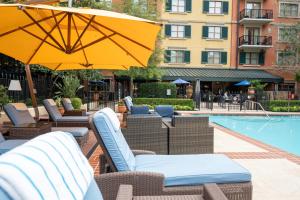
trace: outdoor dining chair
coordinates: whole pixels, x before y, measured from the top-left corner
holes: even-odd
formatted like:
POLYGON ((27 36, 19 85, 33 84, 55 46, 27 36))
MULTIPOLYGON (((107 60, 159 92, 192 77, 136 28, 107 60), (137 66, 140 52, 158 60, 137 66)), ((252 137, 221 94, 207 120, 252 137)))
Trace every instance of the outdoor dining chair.
POLYGON ((125 173, 121 176, 116 173, 110 175, 111 180, 116 181, 115 184, 122 182, 126 183, 129 180, 136 180, 146 178, 150 186, 159 193, 164 194, 198 194, 202 192, 203 184, 212 183, 217 183, 228 199, 233 200, 252 200, 252 190, 251 175, 249 171, 241 166, 237 163, 226 156, 221 154, 207 154, 185 155, 157 155, 153 152, 145 151, 134 151, 130 149, 120 129, 120 123, 115 112, 109 108, 104 108, 94 114, 91 120, 91 126, 94 131, 99 143, 102 148, 106 160, 112 172, 123 172, 125 173))
POLYGON ((112 187, 110 176, 104 175, 94 175, 94 172, 88 161, 80 150, 73 137, 70 133, 60 132, 52 132, 37 137, 1 156, 0 157, 0 200, 22 199, 26 200, 39 199, 49 199, 53 200, 70 199, 78 200, 82 199, 87 200, 108 200, 112 199, 123 200, 143 199, 148 200, 227 200, 227 199, 217 185, 213 184, 204 185, 203 193, 196 195, 178 195, 160 196, 161 194, 155 190, 152 190, 153 186, 147 184, 147 179, 138 179, 134 181, 129 180, 125 182, 120 182, 112 187))

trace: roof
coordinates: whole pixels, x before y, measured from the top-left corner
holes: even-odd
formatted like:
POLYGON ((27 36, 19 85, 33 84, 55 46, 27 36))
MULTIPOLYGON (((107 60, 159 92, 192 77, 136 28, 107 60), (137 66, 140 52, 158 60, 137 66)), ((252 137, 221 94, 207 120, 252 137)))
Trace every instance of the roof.
POLYGON ((163 75, 162 79, 170 81, 175 80, 178 78, 182 78, 188 81, 194 81, 198 79, 201 81, 208 81, 231 82, 238 82, 244 80, 253 80, 257 79, 263 82, 274 82, 276 83, 283 82, 283 79, 281 77, 273 75, 263 70, 249 69, 227 69, 205 68, 199 68, 193 67, 195 68, 177 67, 162 67, 163 75))

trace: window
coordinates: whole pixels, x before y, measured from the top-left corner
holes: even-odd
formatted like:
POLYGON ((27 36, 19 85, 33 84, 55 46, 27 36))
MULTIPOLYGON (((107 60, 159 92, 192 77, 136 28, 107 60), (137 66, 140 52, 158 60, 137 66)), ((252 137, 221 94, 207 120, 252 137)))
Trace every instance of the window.
POLYGON ((165 63, 190 63, 190 51, 184 50, 166 50, 165 53, 165 63))
POLYGON ((209 4, 209 13, 212 14, 221 14, 222 12, 222 2, 218 1, 210 1, 209 4))
POLYGON ((251 52, 252 53, 246 53, 246 59, 245 64, 253 65, 257 65, 259 62, 259 53, 255 53, 251 52))
POLYGON ((279 30, 278 40, 280 41, 287 42, 291 41, 291 38, 289 37, 298 35, 297 30, 291 27, 280 27, 279 30))
POLYGON ((220 39, 221 37, 221 27, 217 27, 211 26, 213 27, 209 27, 208 30, 208 38, 213 39, 220 39))
POLYGON ((293 3, 281 3, 280 6, 280 16, 285 17, 298 17, 299 8, 299 4, 293 3))
POLYGON ((172 0, 172 12, 185 12, 185 0, 172 0))
POLYGON ((208 64, 220 64, 220 52, 215 52, 211 51, 213 52, 208 52, 208 64))
POLYGON ((178 38, 184 38, 185 36, 185 27, 182 25, 172 25, 171 28, 171 37, 178 38))
POLYGON ((295 65, 297 60, 296 53, 294 52, 283 51, 279 51, 278 53, 277 51, 277 64, 280 65, 295 65))

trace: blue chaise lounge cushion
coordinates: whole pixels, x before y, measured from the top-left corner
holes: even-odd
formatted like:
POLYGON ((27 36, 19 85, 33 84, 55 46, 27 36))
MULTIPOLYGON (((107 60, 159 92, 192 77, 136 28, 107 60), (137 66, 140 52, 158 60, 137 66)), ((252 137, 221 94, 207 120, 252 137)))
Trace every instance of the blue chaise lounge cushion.
POLYGON ((173 186, 196 185, 207 183, 228 183, 247 182, 251 180, 251 175, 248 170, 244 168, 234 161, 230 159, 224 155, 218 154, 203 154, 201 155, 140 155, 136 156, 136 166, 135 170, 138 171, 155 172, 164 174, 165 178, 165 186, 173 186))
POLYGON ((171 118, 174 114, 174 110, 173 106, 169 105, 159 105, 155 107, 155 112, 157 112, 160 116, 164 117, 168 117, 171 118))
POLYGON ((149 114, 149 107, 147 106, 131 106, 131 114, 149 114))
POLYGON ((93 118, 93 122, 102 139, 104 144, 114 163, 118 171, 130 171, 134 170, 135 166, 135 158, 124 137, 121 131, 120 127, 120 123, 117 121, 118 119, 114 111, 109 108, 104 108, 94 114, 93 118))

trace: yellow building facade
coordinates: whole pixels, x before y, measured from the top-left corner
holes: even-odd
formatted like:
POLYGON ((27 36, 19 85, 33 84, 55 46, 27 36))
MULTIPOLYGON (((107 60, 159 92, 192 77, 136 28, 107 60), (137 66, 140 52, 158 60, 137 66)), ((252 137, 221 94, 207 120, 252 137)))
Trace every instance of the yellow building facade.
POLYGON ((215 1, 201 0, 163 0, 160 7, 161 13, 161 21, 163 24, 162 34, 163 38, 161 46, 164 51, 164 58, 160 66, 173 67, 203 67, 207 68, 211 67, 216 68, 230 68, 231 28, 232 4, 230 0, 219 0, 215 1))

